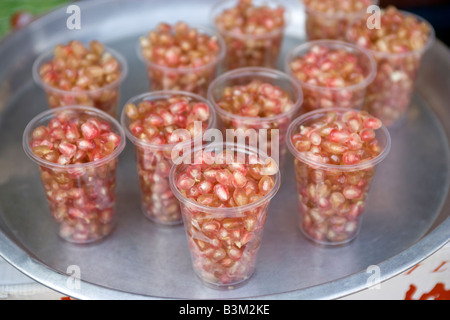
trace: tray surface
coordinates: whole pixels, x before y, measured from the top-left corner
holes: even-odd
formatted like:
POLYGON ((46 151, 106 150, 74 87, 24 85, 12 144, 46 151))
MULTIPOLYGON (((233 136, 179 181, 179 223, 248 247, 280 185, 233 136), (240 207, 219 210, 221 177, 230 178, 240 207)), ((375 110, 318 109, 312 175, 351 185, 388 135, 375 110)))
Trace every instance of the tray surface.
MULTIPOLYGON (((318 247, 304 238, 297 227, 297 204, 292 159, 288 157, 280 191, 272 201, 257 264, 257 271, 245 286, 231 291, 219 291, 205 287, 193 273, 183 226, 173 227, 160 227, 146 219, 141 213, 138 183, 133 150, 130 142, 121 156, 118 171, 117 226, 112 235, 100 243, 86 246, 71 245, 58 238, 49 212, 36 167, 24 154, 21 143, 23 129, 33 116, 47 108, 44 93, 31 80, 31 63, 40 52, 56 44, 74 38, 83 40, 98 39, 125 55, 129 65, 129 74, 122 88, 121 104, 132 96, 148 91, 148 81, 142 63, 138 60, 135 49, 138 37, 154 27, 159 21, 174 22, 183 20, 193 24, 208 24, 208 10, 214 2, 205 0, 187 1, 98 1, 77 2, 82 12, 81 30, 66 29, 67 14, 65 6, 39 19, 26 28, 4 39, 0 46, 0 60, 4 66, 0 73, 0 255, 21 271, 37 281, 74 298, 96 299, 155 298, 217 299, 238 298, 323 299, 336 298, 365 289, 371 275, 367 268, 372 265, 380 266, 380 281, 385 280, 400 273, 435 252, 450 239, 450 203, 449 199, 450 155, 449 151, 450 113, 446 105, 450 98, 450 52, 438 41, 426 55, 412 104, 404 124, 391 130, 393 150, 378 168, 359 236, 349 245, 336 248, 318 247), (70 288, 66 272, 72 264, 79 267, 82 282, 80 288, 70 288)), ((302 7, 287 2, 293 16, 283 47, 283 56, 290 48, 304 41, 302 7)))

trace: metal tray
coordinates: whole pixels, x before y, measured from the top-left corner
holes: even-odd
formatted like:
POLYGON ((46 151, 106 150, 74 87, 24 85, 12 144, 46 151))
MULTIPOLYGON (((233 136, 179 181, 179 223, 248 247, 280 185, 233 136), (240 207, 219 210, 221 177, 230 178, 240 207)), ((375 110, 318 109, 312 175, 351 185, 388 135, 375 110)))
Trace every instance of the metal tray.
MULTIPOLYGON (((174 22, 182 20, 192 23, 208 24, 208 12, 213 2, 209 0, 182 1, 98 0, 75 2, 81 8, 81 30, 68 30, 66 6, 42 17, 25 28, 6 37, 0 44, 0 203, 0 255, 24 274, 52 289, 79 299, 334 299, 365 289, 377 275, 379 281, 384 281, 410 268, 445 245, 450 240, 450 199, 449 195, 450 159, 449 147, 450 127, 450 76, 450 51, 438 40, 425 57, 413 101, 406 122, 392 131, 392 152, 380 166, 372 189, 361 232, 356 240, 344 247, 326 248, 316 246, 301 236, 296 223, 297 203, 292 166, 289 158, 281 189, 271 205, 255 275, 244 287, 229 291, 219 291, 205 287, 193 273, 183 227, 160 227, 145 219, 140 211, 134 152, 130 142, 121 157, 118 175, 118 224, 112 235, 100 243, 86 246, 71 245, 59 239, 50 216, 35 165, 24 154, 21 143, 23 129, 32 117, 47 108, 44 93, 32 82, 31 65, 36 56, 45 49, 73 38, 84 40, 99 39, 125 55, 129 64, 129 74, 122 89, 122 102, 134 95, 148 91, 148 83, 143 66, 137 58, 135 49, 138 36, 148 31, 161 21, 174 22), (79 267, 81 282, 79 287, 73 285, 71 269, 74 265, 79 267), (379 267, 375 273, 372 265, 379 267)), ((302 6, 292 1, 285 3, 293 15, 283 48, 283 53, 304 39, 302 6)))

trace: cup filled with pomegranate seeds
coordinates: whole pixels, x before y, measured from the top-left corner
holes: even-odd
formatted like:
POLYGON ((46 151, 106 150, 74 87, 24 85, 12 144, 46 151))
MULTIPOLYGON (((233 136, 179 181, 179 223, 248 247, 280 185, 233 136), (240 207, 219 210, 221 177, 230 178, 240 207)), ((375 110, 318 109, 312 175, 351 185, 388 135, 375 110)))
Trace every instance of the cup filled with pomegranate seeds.
POLYGON ((368 88, 364 108, 370 113, 382 120, 385 125, 389 127, 401 122, 405 117, 410 104, 415 85, 415 81, 421 64, 422 57, 434 41, 435 34, 432 26, 422 18, 407 12, 398 10, 391 6, 381 12, 380 23, 380 29, 372 29, 367 28, 365 19, 356 20, 349 28, 347 34, 347 41, 369 50, 377 62, 377 74, 375 80, 368 88))
POLYGON ((145 64, 150 85, 150 91, 171 90, 186 91, 205 96, 210 82, 215 78, 218 68, 224 57, 225 53, 225 44, 221 36, 215 31, 205 27, 197 26, 191 26, 184 22, 178 22, 172 25, 165 23, 159 23, 157 27, 145 36, 140 37, 138 47, 138 55, 145 64))
POLYGON ((275 0, 222 0, 215 5, 211 12, 211 17, 212 21, 223 37, 226 43, 227 51, 223 66, 224 71, 238 68, 255 66, 275 68, 279 58, 281 47, 283 42, 285 29, 288 24, 289 17, 288 13, 281 3, 275 0))
POLYGON ((232 138, 243 143, 248 139, 248 143, 269 155, 281 166, 286 152, 285 137, 289 124, 298 114, 303 102, 303 94, 302 89, 296 80, 283 72, 271 68, 255 67, 247 67, 229 71, 216 78, 211 84, 208 91, 208 99, 215 110, 221 123, 221 128, 225 137, 232 138))
POLYGON ((362 109, 367 88, 373 82, 376 75, 376 64, 374 59, 366 50, 355 45, 336 40, 317 40, 304 43, 292 49, 286 57, 285 66, 285 71, 292 76, 301 84, 304 96, 303 111, 307 112, 318 109, 327 109, 337 107, 357 109, 362 109))
POLYGON ((110 234, 114 228, 116 176, 118 158, 125 146, 125 135, 120 125, 115 119, 104 112, 92 107, 76 106, 67 106, 48 110, 36 116, 26 127, 23 137, 23 145, 25 152, 39 167, 40 176, 48 203, 51 214, 59 227, 58 233, 61 238, 69 242, 78 244, 91 243, 102 239, 110 234))
POLYGON ((173 194, 169 185, 169 173, 174 161, 185 148, 189 148, 193 143, 198 141, 202 144, 203 132, 215 126, 215 113, 205 98, 195 94, 179 91, 156 91, 134 97, 128 101, 122 111, 121 122, 127 136, 133 144, 135 148, 137 166, 141 195, 141 205, 144 216, 156 223, 162 225, 177 225, 182 223, 182 218, 179 206, 179 202, 173 194))
POLYGON ((351 22, 366 15, 370 6, 374 5, 378 5, 379 0, 302 0, 305 10, 306 19, 305 24, 306 35, 309 41, 324 39, 337 40, 346 40, 346 31, 351 22))
POLYGON ((180 201, 194 271, 205 285, 218 289, 233 289, 247 282, 255 271, 257 256, 261 243, 269 206, 272 198, 276 195, 280 186, 280 174, 276 165, 268 156, 248 146, 234 143, 212 143, 200 149, 194 149, 171 168, 170 185, 175 195, 180 201))
POLYGON ((79 105, 95 107, 116 118, 120 94, 120 87, 128 72, 127 63, 123 56, 113 49, 106 47, 98 41, 94 40, 87 45, 77 40, 73 40, 65 44, 58 44, 52 49, 39 56, 34 63, 32 71, 34 80, 46 93, 48 105, 52 108, 63 106, 79 105))
POLYGON ((375 175, 375 166, 384 160, 390 151, 391 139, 388 131, 381 121, 364 111, 351 110, 339 108, 329 110, 324 109, 312 111, 297 118, 289 127, 287 142, 289 149, 294 157, 294 165, 299 203, 299 226, 304 235, 315 243, 323 245, 340 245, 348 243, 356 237, 360 229, 364 211, 370 187, 375 175))

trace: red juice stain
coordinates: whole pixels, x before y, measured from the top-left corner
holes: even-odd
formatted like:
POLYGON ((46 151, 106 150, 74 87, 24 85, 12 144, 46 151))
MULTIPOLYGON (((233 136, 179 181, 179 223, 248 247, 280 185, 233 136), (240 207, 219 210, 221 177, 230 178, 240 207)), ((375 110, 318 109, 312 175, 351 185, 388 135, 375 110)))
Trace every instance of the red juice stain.
MULTIPOLYGON (((433 289, 429 292, 428 293, 424 293, 418 300, 450 300, 450 290, 445 290, 445 287, 443 283, 437 283, 433 289)), ((405 296, 405 300, 413 300, 412 297, 418 288, 416 286, 411 284, 408 291, 406 292, 405 296)))

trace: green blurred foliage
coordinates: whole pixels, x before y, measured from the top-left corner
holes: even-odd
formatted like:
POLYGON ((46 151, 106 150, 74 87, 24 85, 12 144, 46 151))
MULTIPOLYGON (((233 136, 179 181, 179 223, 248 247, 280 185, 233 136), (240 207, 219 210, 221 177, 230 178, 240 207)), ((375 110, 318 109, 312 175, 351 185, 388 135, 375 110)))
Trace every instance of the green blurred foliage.
POLYGON ((31 13, 34 15, 39 15, 51 10, 70 1, 64 0, 0 0, 0 36, 4 35, 10 31, 11 29, 10 19, 13 14, 19 11, 26 11, 31 13))

